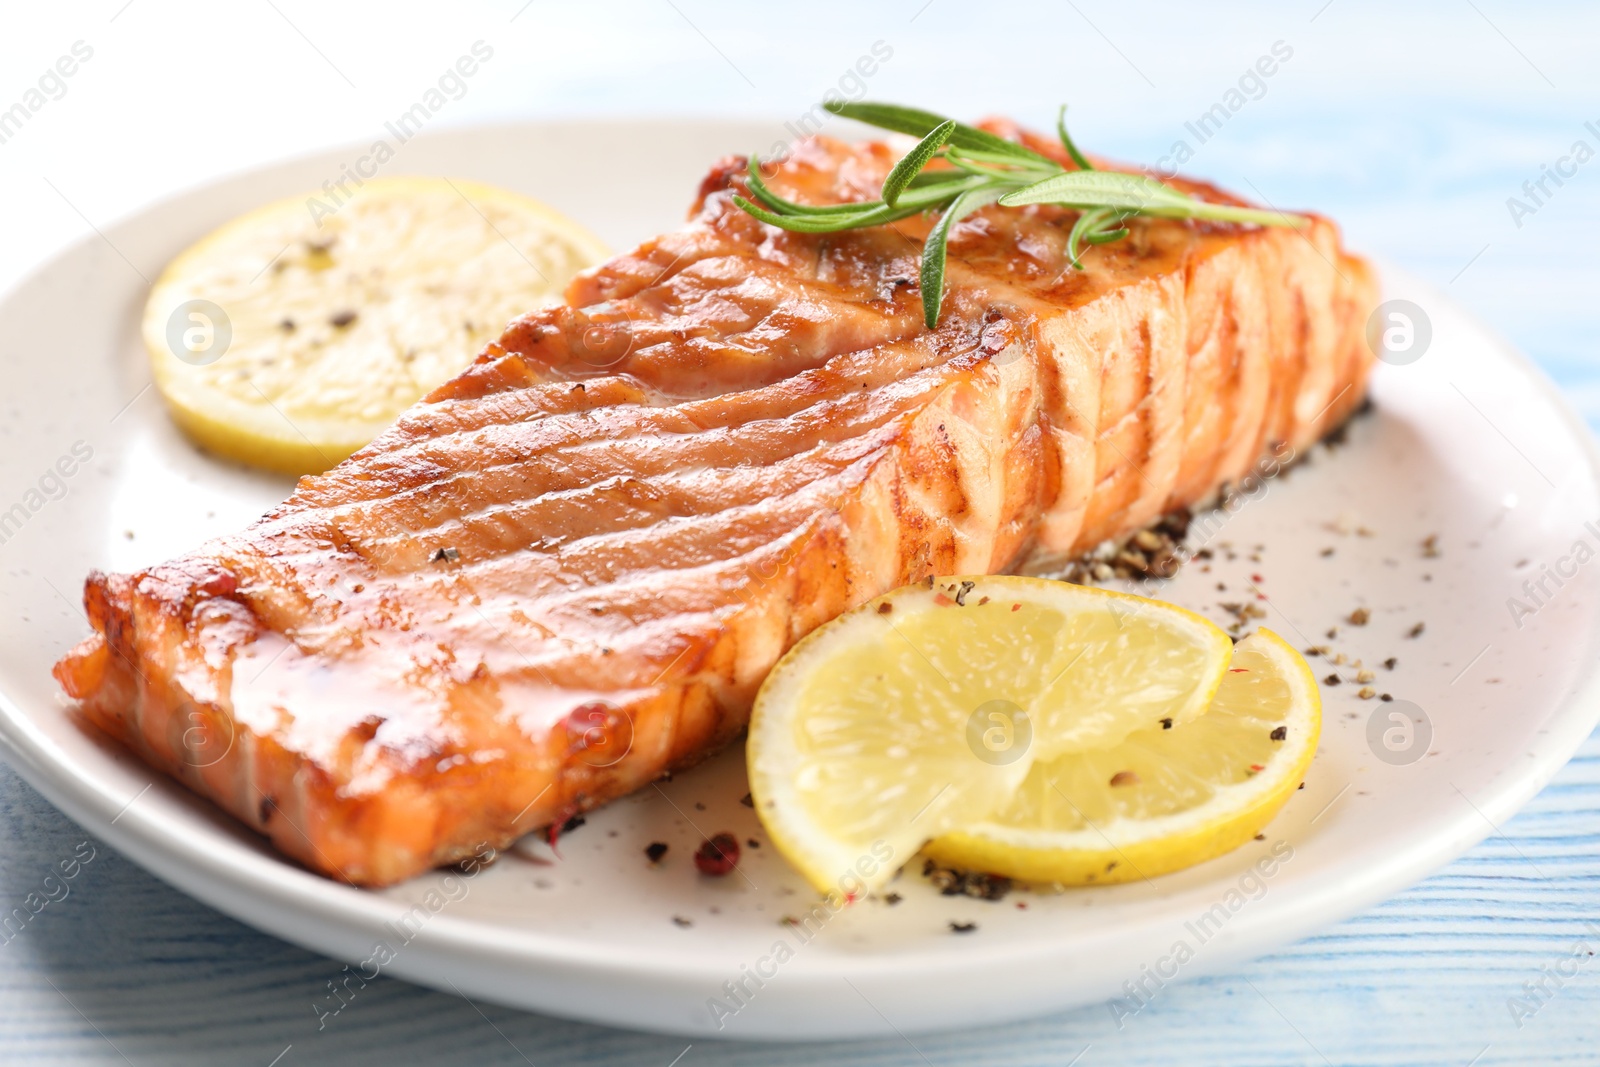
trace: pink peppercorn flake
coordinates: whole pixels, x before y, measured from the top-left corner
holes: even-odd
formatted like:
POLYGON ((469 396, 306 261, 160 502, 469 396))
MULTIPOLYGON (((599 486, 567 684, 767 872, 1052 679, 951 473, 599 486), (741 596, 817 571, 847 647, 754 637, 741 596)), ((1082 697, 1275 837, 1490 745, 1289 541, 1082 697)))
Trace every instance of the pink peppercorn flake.
POLYGON ((718 877, 724 876, 734 870, 740 857, 740 843, 731 833, 719 832, 704 841, 694 855, 695 866, 703 874, 718 877))

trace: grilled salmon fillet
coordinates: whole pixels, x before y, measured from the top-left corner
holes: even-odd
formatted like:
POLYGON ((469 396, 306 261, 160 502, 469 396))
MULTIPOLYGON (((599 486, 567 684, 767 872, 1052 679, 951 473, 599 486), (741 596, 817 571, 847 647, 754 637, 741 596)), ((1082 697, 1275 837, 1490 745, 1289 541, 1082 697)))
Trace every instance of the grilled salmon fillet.
MULTIPOLYGON (((1069 558, 1212 495, 1275 446, 1307 447, 1360 404, 1372 358, 1361 334, 1378 295, 1369 265, 1342 250, 1335 225, 1318 217, 1302 230, 1133 218, 1128 239, 1089 251, 1084 272, 1070 269, 1063 250, 1075 213, 1051 206, 984 210, 954 228, 941 323, 924 327, 916 271, 928 219, 822 236, 781 232, 736 209, 745 160, 730 157, 711 171, 686 225, 578 278, 565 305, 519 318, 459 376, 423 399, 375 442, 325 474, 302 479, 290 499, 244 531, 137 574, 90 574, 84 599, 95 633, 56 664, 55 676, 93 722, 314 869, 355 884, 384 885, 510 842, 700 760, 742 731, 756 689, 779 656, 808 631, 874 595, 930 575, 1004 571, 1036 552, 1069 558)), ((803 142, 769 181, 782 196, 821 203, 873 198, 896 155, 885 143, 803 142)), ((988 128, 1060 158, 1053 144, 1002 122, 988 128)), ((1193 196, 1240 204, 1211 186, 1174 181, 1193 196)))

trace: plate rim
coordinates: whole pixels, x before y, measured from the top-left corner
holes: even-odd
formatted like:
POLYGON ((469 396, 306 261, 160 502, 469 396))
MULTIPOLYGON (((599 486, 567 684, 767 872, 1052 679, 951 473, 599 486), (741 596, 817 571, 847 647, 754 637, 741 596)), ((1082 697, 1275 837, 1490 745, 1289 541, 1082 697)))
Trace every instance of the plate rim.
MULTIPOLYGON (((332 927, 368 940, 409 910, 408 904, 324 878, 281 857, 239 846, 214 855, 187 841, 163 812, 141 811, 133 800, 113 796, 56 746, 6 690, 0 687, 0 748, 22 778, 85 829, 169 885, 256 929, 337 959, 319 932, 332 927)), ((1480 843, 1555 777, 1600 722, 1600 661, 1594 661, 1549 713, 1550 734, 1532 760, 1505 761, 1484 792, 1446 826, 1340 882, 1256 905, 1251 923, 1184 973, 1186 977, 1221 969, 1341 920, 1425 878, 1480 843)), ((530 930, 513 930, 442 913, 432 917, 415 953, 396 960, 386 971, 427 987, 446 988, 413 962, 456 955, 508 967, 561 968, 561 978, 680 987, 701 982, 713 989, 727 974, 724 966, 686 951, 677 959, 654 953, 617 957, 584 949, 581 941, 530 930)), ((1400 288, 1448 307, 1525 380, 1544 404, 1558 412, 1562 430, 1587 460, 1587 480, 1600 494, 1600 443, 1540 365, 1440 289, 1376 257, 1386 294, 1400 288)), ((1086 940, 1125 941, 1133 931, 1164 927, 1166 919, 1155 901, 1137 922, 1121 922, 1110 932, 1086 931, 971 948, 974 967, 1035 967, 1082 950, 1086 940)), ((360 145, 353 143, 237 169, 140 205, 100 229, 112 236, 197 193, 320 162, 335 162, 360 145)), ((430 141, 610 126, 639 126, 642 120, 496 122, 422 133, 430 141)), ((107 239, 89 232, 27 269, 0 292, 0 308, 10 305, 31 282, 107 239)), ((885 977, 906 972, 946 953, 921 948, 852 960, 852 974, 885 977)), ((549 1011, 611 1026, 630 1027, 613 1013, 538 1006, 478 987, 481 997, 523 1009, 549 1011)), ((760 119, 695 119, 670 119, 671 125, 729 130, 761 126, 760 119)), ((785 979, 798 997, 831 977, 823 972, 799 969, 785 979)), ((813 1026, 806 1033, 752 1030, 720 1034, 729 1038, 791 1040, 820 1032, 813 1026)), ((719 1037, 702 1027, 651 1025, 648 1031, 719 1037)), ((1037 1014, 1027 1006, 989 1014, 995 1021, 1037 1014)), ((866 1036, 887 1030, 829 1030, 828 1036, 866 1036)), ((117 748, 110 757, 144 764, 117 748)))

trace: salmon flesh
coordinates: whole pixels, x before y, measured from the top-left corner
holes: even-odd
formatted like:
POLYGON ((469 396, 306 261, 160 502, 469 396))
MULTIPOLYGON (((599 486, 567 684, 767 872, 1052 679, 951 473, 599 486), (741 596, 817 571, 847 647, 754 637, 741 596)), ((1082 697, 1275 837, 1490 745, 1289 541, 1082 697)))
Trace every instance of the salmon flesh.
MULTIPOLYGON (((781 232, 738 210, 745 160, 728 158, 706 178, 687 224, 577 278, 562 305, 519 318, 459 376, 426 396, 375 442, 325 474, 302 479, 289 499, 247 529, 135 574, 90 574, 84 600, 95 633, 60 661, 54 674, 94 723, 312 868, 352 884, 383 885, 499 847, 701 760, 740 734, 758 687, 779 656, 812 629, 873 596, 932 575, 1007 571, 1035 554, 1069 559, 1212 496, 1283 445, 1301 450, 1342 423, 1362 401, 1373 356, 1362 334, 1378 296, 1371 267, 1342 250, 1336 225, 1318 216, 1299 229, 1135 218, 1125 240, 1091 249, 1080 272, 1064 254, 1075 211, 1051 206, 984 209, 953 228, 941 322, 925 328, 917 277, 928 218, 822 236, 781 232)), ((873 198, 897 155, 886 143, 803 142, 768 183, 787 198, 828 204, 873 198)), ((989 128, 1061 158, 1050 143, 999 122, 989 128)), ((1243 203, 1207 184, 1172 182, 1204 200, 1243 203)))

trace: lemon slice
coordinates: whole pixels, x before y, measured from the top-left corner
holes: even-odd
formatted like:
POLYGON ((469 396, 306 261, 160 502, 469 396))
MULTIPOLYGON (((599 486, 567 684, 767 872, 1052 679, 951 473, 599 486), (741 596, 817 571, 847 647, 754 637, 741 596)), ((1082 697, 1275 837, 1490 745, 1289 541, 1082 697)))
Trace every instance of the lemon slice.
POLYGON ((1226 634, 1198 615, 1164 602, 1042 579, 974 575, 899 589, 851 611, 803 638, 774 668, 756 698, 746 757, 756 809, 779 850, 820 890, 851 897, 882 884, 928 840, 983 820, 1009 803, 1035 761, 1084 747, 1116 745, 1133 732, 1202 715, 1226 670, 1231 644, 1226 634))
POLYGON ((275 202, 227 223, 178 256, 155 283, 145 310, 142 329, 154 380, 177 424, 204 448, 242 462, 293 474, 324 470, 370 441, 412 403, 463 368, 516 316, 558 298, 574 274, 605 258, 605 247, 577 224, 531 198, 463 180, 401 177, 366 181, 347 199, 319 194, 275 202))
POLYGON ((1206 714, 1189 722, 1136 731, 1115 747, 1074 753, 1036 762, 1008 805, 992 817, 932 842, 928 853, 943 863, 1034 881, 1070 884, 1113 883, 1152 877, 1212 859, 1250 840, 1276 815, 1303 780, 1317 747, 1320 731, 1320 695, 1314 676, 1300 654, 1275 634, 1264 629, 1241 642, 1206 714))

